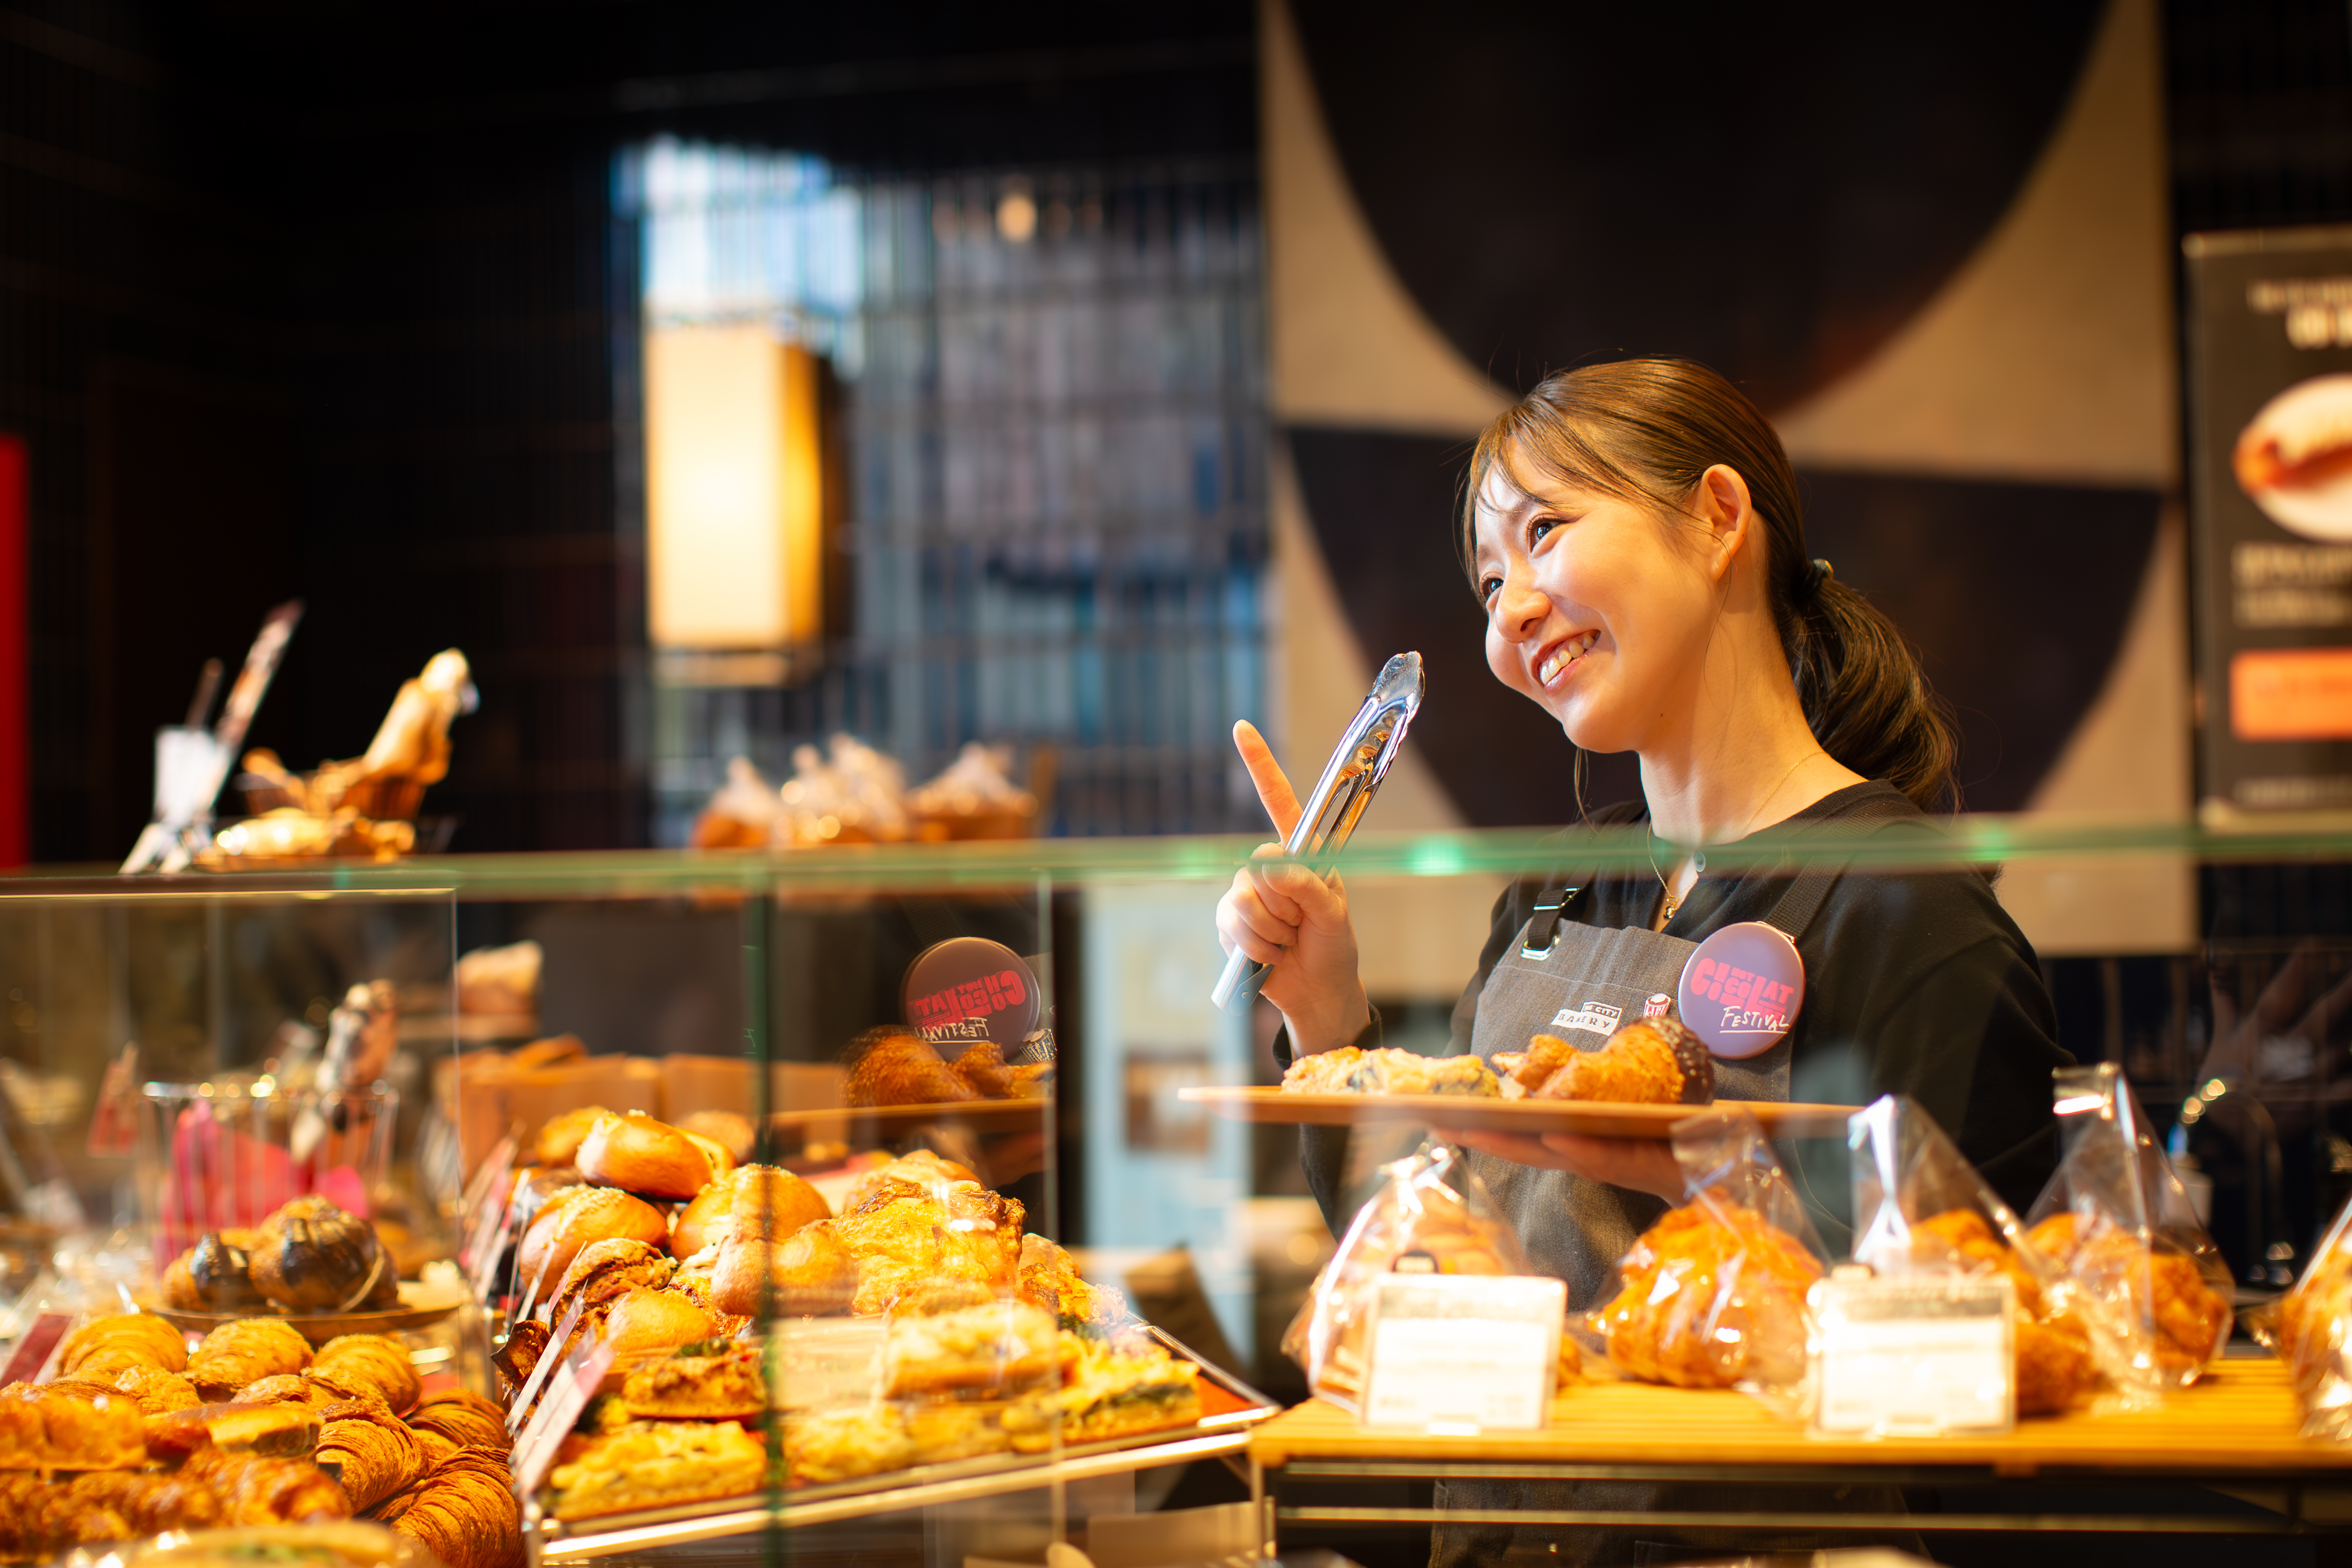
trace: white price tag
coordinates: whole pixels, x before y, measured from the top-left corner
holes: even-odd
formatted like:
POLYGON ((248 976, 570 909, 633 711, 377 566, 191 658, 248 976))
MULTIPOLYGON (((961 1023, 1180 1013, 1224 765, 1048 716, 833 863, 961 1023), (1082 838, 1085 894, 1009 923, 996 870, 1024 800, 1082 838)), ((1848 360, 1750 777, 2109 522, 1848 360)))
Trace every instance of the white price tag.
POLYGON ((1391 1275, 1379 1281, 1368 1335, 1369 1366, 1360 1419, 1365 1426, 1402 1426, 1458 1431, 1541 1429, 1555 1386, 1566 1287, 1561 1280, 1540 1278, 1391 1275))
POLYGON ((1823 1434, 1883 1436, 2000 1433, 2013 1426, 2013 1283, 2005 1278, 1965 1280, 1898 1277, 1833 1279, 1816 1288, 1818 1331, 1814 1360, 1818 1398, 1813 1429, 1823 1434))

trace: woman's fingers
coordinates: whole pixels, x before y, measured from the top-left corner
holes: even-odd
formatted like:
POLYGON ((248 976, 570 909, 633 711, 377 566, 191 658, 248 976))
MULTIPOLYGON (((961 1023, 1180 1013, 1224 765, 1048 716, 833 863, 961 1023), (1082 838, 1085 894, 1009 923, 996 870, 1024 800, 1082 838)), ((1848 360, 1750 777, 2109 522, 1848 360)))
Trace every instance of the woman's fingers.
POLYGON ((1261 800, 1279 836, 1286 842, 1300 816, 1300 806, 1293 788, 1261 734, 1246 721, 1236 721, 1233 733, 1235 745, 1261 800))
POLYGON ((1591 1137, 1563 1133, 1545 1133, 1540 1142, 1561 1162, 1560 1167, 1591 1180, 1679 1202, 1686 1184, 1670 1144, 1662 1141, 1591 1137))

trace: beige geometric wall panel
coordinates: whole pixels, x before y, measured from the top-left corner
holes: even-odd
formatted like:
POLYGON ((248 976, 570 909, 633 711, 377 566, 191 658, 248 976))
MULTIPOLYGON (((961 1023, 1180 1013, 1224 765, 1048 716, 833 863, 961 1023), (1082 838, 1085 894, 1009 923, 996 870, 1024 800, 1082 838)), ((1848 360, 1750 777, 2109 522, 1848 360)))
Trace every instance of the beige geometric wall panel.
POLYGON ((1863 367, 1776 420, 1790 454, 1800 465, 2126 486, 2168 486, 2177 475, 2177 391, 2158 21, 2155 0, 2113 0, 2067 111, 2011 208, 1945 288, 1863 367))
POLYGON ((1261 14, 1261 97, 1273 413, 1281 422, 1332 424, 1429 433, 1474 435, 1512 399, 1466 361, 1434 327, 1398 280, 1361 215, 1333 148, 1292 20, 1283 0, 1263 0, 1261 14))

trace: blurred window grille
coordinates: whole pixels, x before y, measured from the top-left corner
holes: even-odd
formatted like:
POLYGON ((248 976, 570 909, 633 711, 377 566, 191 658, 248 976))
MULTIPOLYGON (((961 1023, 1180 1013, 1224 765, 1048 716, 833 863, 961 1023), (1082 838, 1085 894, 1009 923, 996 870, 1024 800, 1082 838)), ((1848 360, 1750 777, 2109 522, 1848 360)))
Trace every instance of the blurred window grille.
POLYGON ((640 240, 648 519, 648 622, 656 653, 653 737, 658 841, 679 843, 732 754, 747 754, 774 781, 790 775, 792 747, 845 730, 893 753, 920 780, 974 739, 1056 753, 1050 830, 1076 834, 1229 830, 1260 821, 1227 737, 1234 719, 1263 720, 1266 428, 1264 397, 1262 247, 1255 172, 1246 167, 1044 168, 924 178, 855 175, 808 157, 660 140, 625 152, 615 163, 616 206, 640 240), (791 442, 835 452, 833 518, 793 458, 791 442), (820 429, 821 384, 838 393, 820 429), (772 429, 770 454, 746 456, 772 429))

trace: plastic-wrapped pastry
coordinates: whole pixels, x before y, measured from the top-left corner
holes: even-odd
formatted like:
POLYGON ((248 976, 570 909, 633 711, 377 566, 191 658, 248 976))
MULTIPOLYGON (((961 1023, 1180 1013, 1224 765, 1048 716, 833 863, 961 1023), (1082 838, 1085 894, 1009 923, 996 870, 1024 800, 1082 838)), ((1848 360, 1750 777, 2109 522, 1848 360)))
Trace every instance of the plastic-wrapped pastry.
POLYGON ((271 1301, 295 1312, 348 1311, 362 1306, 388 1307, 398 1301, 398 1272, 370 1226, 322 1196, 312 1194, 292 1199, 257 1226, 251 1250, 251 1278, 257 1289, 271 1301))
POLYGON ((982 1095, 957 1074, 929 1042, 900 1026, 871 1029, 853 1042, 843 1058, 848 1071, 845 1095, 850 1106, 881 1106, 962 1102, 979 1100, 982 1095))
POLYGON ((85 1367, 109 1363, 116 1373, 133 1366, 146 1366, 171 1373, 184 1372, 189 1360, 183 1331, 152 1313, 135 1312, 96 1318, 69 1331, 58 1348, 58 1370, 60 1377, 84 1375, 85 1367), (108 1363, 96 1362, 101 1355, 110 1358, 108 1363))
POLYGON ((315 1457, 322 1465, 338 1465, 341 1482, 354 1512, 363 1512, 419 1479, 425 1470, 425 1456, 416 1434, 389 1411, 372 1402, 350 1401, 329 1405, 320 1412, 321 1423, 315 1457))
POLYGON ((480 1447, 502 1451, 510 1444, 502 1412, 492 1401, 465 1390, 440 1391, 422 1397, 407 1423, 415 1431, 437 1435, 458 1447, 480 1447))
POLYGON ((1704 1104, 1712 1101, 1715 1083, 1712 1056, 1695 1032, 1671 1015, 1640 1019, 1617 1030, 1596 1050, 1586 1051, 1556 1036, 1536 1035, 1524 1057, 1497 1056, 1496 1062, 1529 1098, 1655 1104, 1704 1104))
POLYGON ((300 1522, 349 1518, 352 1510, 340 1485, 310 1459, 262 1457, 215 1448, 197 1452, 179 1473, 210 1487, 223 1501, 226 1522, 240 1526, 300 1522))
POLYGON ((186 1363, 187 1377, 207 1400, 228 1400, 240 1389, 267 1376, 304 1371, 313 1360, 310 1344, 297 1330, 284 1321, 268 1317, 235 1320, 210 1331, 186 1363))
POLYGON ((1731 1204, 1696 1203, 1669 1211, 1639 1237, 1622 1263, 1623 1287, 1596 1316, 1606 1335, 1607 1354, 1621 1372, 1638 1380, 1696 1388, 1734 1386, 1754 1376, 1766 1361, 1792 1357, 1801 1370, 1807 1342, 1804 1298, 1823 1269, 1803 1242, 1746 1207, 1731 1204))
POLYGON ((520 1509, 512 1491, 512 1479, 504 1458, 476 1448, 460 1448, 416 1483, 383 1505, 376 1512, 395 1531, 424 1543, 450 1568, 517 1568, 523 1559, 520 1509))
POLYGON ((102 1385, 63 1383, 47 1385, 13 1384, 0 1389, 0 1469, 21 1470, 138 1468, 147 1462, 145 1426, 137 1402, 130 1395, 102 1385))
POLYGON ((422 1387, 407 1348, 396 1339, 377 1334, 351 1334, 333 1338, 317 1351, 310 1374, 315 1380, 345 1386, 355 1383, 364 1387, 396 1414, 404 1414, 415 1405, 422 1387))

